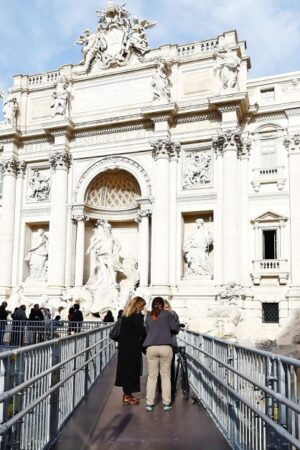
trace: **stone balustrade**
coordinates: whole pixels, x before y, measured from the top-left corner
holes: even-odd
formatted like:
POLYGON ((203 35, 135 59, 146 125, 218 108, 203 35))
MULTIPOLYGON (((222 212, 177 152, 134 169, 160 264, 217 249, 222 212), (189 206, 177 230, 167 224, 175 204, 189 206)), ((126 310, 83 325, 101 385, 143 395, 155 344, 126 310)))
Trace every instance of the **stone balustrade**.
POLYGON ((211 40, 203 41, 196 43, 185 45, 179 46, 177 50, 178 55, 179 57, 183 57, 190 56, 194 54, 204 53, 213 51, 217 49, 219 45, 219 43, 218 39, 213 39, 211 40))
POLYGON ((60 73, 59 71, 54 71, 56 72, 48 72, 43 74, 39 74, 33 75, 28 77, 28 86, 38 86, 47 84, 52 83, 56 83, 57 80, 60 73))
POLYGON ((277 183, 278 190, 282 190, 284 186, 286 181, 286 176, 285 178, 284 172, 285 166, 275 166, 277 167, 263 168, 257 168, 253 169, 253 176, 252 185, 255 191, 255 192, 259 192, 261 184, 277 183))
POLYGON ((279 284, 287 284, 289 276, 289 267, 288 260, 284 259, 263 259, 261 260, 253 260, 253 271, 251 275, 254 285, 259 285, 262 277, 275 277, 279 278, 279 284))

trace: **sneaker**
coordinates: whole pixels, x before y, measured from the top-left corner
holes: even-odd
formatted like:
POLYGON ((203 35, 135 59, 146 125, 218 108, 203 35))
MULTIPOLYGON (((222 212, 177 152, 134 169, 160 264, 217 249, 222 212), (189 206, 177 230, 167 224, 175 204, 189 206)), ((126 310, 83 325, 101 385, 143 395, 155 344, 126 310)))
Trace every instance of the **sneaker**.
POLYGON ((146 405, 146 411, 151 412, 153 411, 154 407, 154 405, 146 405))
POLYGON ((168 411, 172 409, 172 405, 169 403, 163 405, 163 409, 164 411, 168 411))

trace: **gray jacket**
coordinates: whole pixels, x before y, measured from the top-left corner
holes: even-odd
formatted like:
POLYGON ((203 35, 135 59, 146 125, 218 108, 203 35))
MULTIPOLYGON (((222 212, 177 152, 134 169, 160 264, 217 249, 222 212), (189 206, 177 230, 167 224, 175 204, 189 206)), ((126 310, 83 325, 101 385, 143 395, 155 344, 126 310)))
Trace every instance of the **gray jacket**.
POLYGON ((171 333, 172 331, 177 333, 179 330, 179 325, 175 318, 173 314, 165 310, 162 310, 155 321, 152 319, 150 313, 147 315, 145 324, 146 328, 147 335, 143 345, 146 347, 151 346, 168 345, 172 346, 173 344, 172 334, 171 333))

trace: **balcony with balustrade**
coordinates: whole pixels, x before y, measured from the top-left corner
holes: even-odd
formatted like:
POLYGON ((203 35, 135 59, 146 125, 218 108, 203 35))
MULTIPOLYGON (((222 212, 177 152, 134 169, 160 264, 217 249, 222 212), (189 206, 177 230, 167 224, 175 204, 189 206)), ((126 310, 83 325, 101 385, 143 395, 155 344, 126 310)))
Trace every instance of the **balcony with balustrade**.
POLYGON ((255 192, 259 192, 261 185, 268 184, 277 184, 278 191, 284 188, 286 182, 286 178, 284 174, 285 166, 277 166, 275 167, 257 168, 253 169, 253 179, 251 183, 255 192))
POLYGON ((259 260, 253 260, 253 270, 251 276, 254 285, 261 285, 261 278, 276 278, 279 280, 279 284, 283 285, 287 284, 289 277, 289 273, 288 260, 284 259, 263 259, 259 260))

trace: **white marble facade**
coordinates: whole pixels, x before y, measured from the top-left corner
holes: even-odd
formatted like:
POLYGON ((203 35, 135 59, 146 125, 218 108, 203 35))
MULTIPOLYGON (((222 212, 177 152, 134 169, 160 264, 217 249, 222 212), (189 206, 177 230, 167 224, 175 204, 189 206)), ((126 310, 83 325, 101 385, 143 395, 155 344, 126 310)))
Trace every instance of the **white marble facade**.
POLYGON ((226 32, 212 39, 187 45, 165 45, 156 49, 149 49, 146 31, 156 23, 136 18, 121 7, 110 3, 106 10, 97 12, 94 31, 86 30, 77 41, 82 47, 82 61, 76 65, 66 65, 54 72, 16 76, 4 103, 5 120, 0 126, 1 177, 0 297, 31 303, 45 301, 54 308, 62 304, 67 310, 72 300, 80 301, 87 317, 106 308, 119 309, 135 291, 145 296, 162 295, 172 299, 174 307, 190 328, 247 343, 268 339, 284 344, 292 340, 300 304, 300 72, 257 79, 248 79, 250 60, 244 42, 239 42, 235 31, 226 32), (269 302, 279 308, 279 322, 264 322, 263 310, 269 302))

